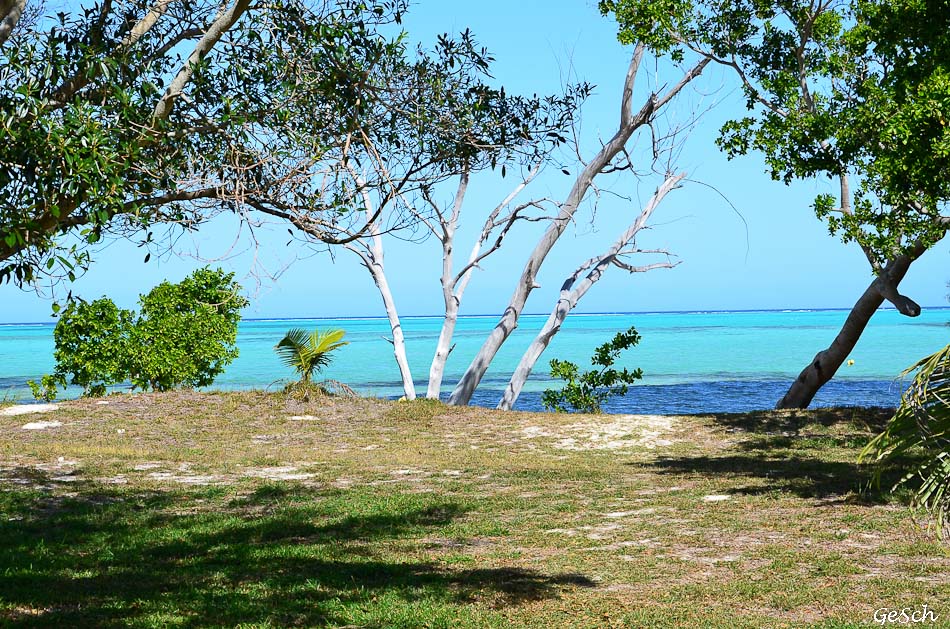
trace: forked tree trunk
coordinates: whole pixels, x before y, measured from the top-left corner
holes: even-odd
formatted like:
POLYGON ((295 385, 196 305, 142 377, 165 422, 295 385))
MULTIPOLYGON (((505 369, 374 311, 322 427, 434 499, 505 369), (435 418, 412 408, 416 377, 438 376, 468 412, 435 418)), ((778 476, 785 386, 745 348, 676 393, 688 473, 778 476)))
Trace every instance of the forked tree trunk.
POLYGON ((452 211, 448 219, 440 217, 442 232, 439 236, 443 248, 442 270, 440 281, 443 294, 444 308, 444 317, 436 349, 430 367, 426 398, 440 400, 442 382, 445 366, 451 349, 451 345, 461 301, 467 279, 465 279, 458 293, 455 292, 456 284, 452 276, 455 235, 469 181, 469 174, 467 169, 461 176, 452 207, 452 211))
POLYGON ((452 342, 464 293, 478 263, 499 249, 509 230, 518 218, 519 210, 534 204, 532 202, 514 209, 504 217, 502 212, 540 172, 541 167, 538 163, 527 175, 495 208, 486 219, 480 235, 476 240, 465 264, 457 274, 453 275, 454 240, 469 179, 468 171, 462 175, 449 218, 440 218, 441 233, 433 229, 442 243, 443 253, 443 266, 440 281, 442 289, 445 313, 436 349, 430 367, 427 395, 429 399, 440 399, 445 367, 453 346, 452 342), (483 247, 494 233, 496 241, 483 251, 483 247), (496 228, 501 228, 500 233, 496 232, 496 228))
POLYGON ((581 265, 562 285, 560 297, 546 322, 522 357, 506 388, 497 408, 501 410, 510 410, 518 398, 537 361, 560 329, 562 324, 572 310, 593 285, 600 280, 606 270, 612 265, 617 265, 631 272, 642 272, 658 268, 670 268, 674 264, 665 262, 636 267, 619 262, 618 256, 622 255, 646 224, 653 212, 668 192, 675 188, 686 174, 668 176, 635 220, 607 251, 581 265), (578 283, 577 279, 589 269, 587 275, 578 283))
POLYGON ((900 313, 912 317, 920 315, 920 306, 908 298, 897 293, 897 287, 906 274, 912 262, 923 253, 924 247, 919 245, 909 254, 897 255, 871 283, 853 307, 844 324, 829 347, 819 352, 808 366, 802 371, 784 396, 776 405, 776 409, 806 409, 820 388, 832 378, 854 348, 873 315, 886 299, 892 302, 900 313))
POLYGON ((625 81, 621 106, 620 124, 616 133, 587 164, 576 179, 567 197, 560 207, 558 213, 530 255, 507 307, 504 312, 451 394, 448 402, 454 405, 467 405, 490 364, 501 347, 518 325, 519 319, 530 293, 537 287, 536 277, 545 259, 568 225, 593 184, 594 180, 626 146, 627 142, 636 130, 652 120, 655 112, 660 109, 693 79, 699 76, 710 60, 704 59, 686 73, 679 83, 674 86, 663 96, 651 95, 637 113, 633 112, 632 103, 634 83, 644 49, 643 45, 638 45, 630 64, 625 81))

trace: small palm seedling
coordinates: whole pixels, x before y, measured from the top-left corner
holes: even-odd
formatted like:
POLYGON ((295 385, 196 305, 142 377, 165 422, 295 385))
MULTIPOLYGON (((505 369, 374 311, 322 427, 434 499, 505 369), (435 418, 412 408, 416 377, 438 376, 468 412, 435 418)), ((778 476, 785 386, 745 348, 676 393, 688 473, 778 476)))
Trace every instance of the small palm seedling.
POLYGON ((284 364, 296 370, 301 377, 300 384, 305 386, 310 384, 314 373, 318 372, 329 364, 332 358, 330 353, 349 343, 341 340, 345 334, 345 330, 329 330, 321 332, 318 328, 309 333, 305 329, 295 328, 288 331, 274 349, 284 364))

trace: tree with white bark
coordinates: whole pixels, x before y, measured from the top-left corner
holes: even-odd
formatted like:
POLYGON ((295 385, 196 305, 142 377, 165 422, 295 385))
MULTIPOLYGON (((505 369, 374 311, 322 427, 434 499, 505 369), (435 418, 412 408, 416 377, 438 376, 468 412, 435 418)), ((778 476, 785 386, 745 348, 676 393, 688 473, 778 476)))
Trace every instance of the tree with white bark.
POLYGON ((584 296, 603 276, 606 271, 613 266, 631 273, 641 273, 660 268, 672 268, 676 264, 670 260, 670 252, 664 249, 642 249, 637 246, 636 237, 646 228, 653 213, 665 196, 683 180, 685 173, 668 175, 631 224, 607 250, 581 264, 565 281, 561 288, 559 297, 550 315, 522 357, 511 378, 497 407, 502 410, 510 410, 514 405, 535 365, 570 313, 584 296), (666 260, 639 265, 632 264, 626 259, 631 256, 644 254, 665 256, 666 260))
MULTIPOLYGON (((435 239, 441 250, 439 281, 444 309, 441 330, 430 366, 426 396, 439 399, 464 294, 473 276, 487 258, 497 252, 518 223, 542 222, 548 225, 542 240, 531 256, 526 273, 500 327, 517 320, 541 263, 588 195, 598 175, 634 170, 635 162, 629 151, 638 130, 651 139, 648 161, 652 168, 677 135, 657 137, 657 117, 709 63, 704 60, 686 70, 677 82, 656 93, 646 94, 639 110, 634 110, 634 83, 647 50, 644 45, 635 47, 623 87, 619 130, 588 163, 580 157, 574 117, 576 108, 589 89, 585 84, 569 88, 564 96, 524 99, 482 85, 479 74, 487 69, 485 51, 476 49, 467 31, 458 41, 442 38, 434 54, 425 53, 412 62, 393 61, 380 65, 380 74, 372 77, 377 92, 387 91, 388 99, 377 100, 381 108, 360 127, 337 153, 325 155, 320 167, 321 198, 344 199, 343 204, 360 207, 360 213, 335 215, 330 207, 304 212, 263 211, 288 220, 311 245, 336 244, 357 255, 378 288, 392 333, 391 341, 406 399, 417 395, 395 296, 386 273, 384 237, 435 239), (485 215, 477 219, 481 226, 470 246, 456 241, 463 213, 471 221, 465 202, 472 174, 492 168, 501 176, 518 172, 515 186, 485 215), (582 167, 565 202, 537 197, 519 201, 546 166, 566 166, 551 151, 568 144, 582 167), (456 181, 450 202, 439 202, 439 191, 452 180, 456 181), (393 112, 400 114, 397 132, 390 127, 393 112), (458 262, 458 250, 468 253, 458 262)), ((635 273, 674 266, 667 251, 637 247, 636 240, 662 199, 685 177, 668 169, 658 190, 609 249, 582 265, 566 287, 549 323, 524 357, 500 405, 512 406, 534 365, 570 311, 611 266, 635 273), (631 256, 660 255, 662 260, 638 265, 627 260, 631 256)), ((457 395, 460 387, 478 386, 471 366, 452 396, 451 403, 468 403, 457 395)), ((485 348, 473 364, 487 366, 494 354, 485 358, 485 348)), ((495 352, 500 345, 495 328, 488 342, 495 352)))
MULTIPOLYGON (((484 83, 491 58, 467 30, 456 38, 440 37, 434 51, 391 49, 387 58, 379 60, 358 88, 373 96, 373 105, 364 109, 357 124, 336 147, 313 157, 307 178, 317 190, 314 203, 279 206, 248 201, 249 210, 288 221, 295 236, 312 246, 336 245, 356 255, 375 283, 390 325, 393 349, 405 397, 412 400, 416 395, 397 303, 386 273, 384 235, 406 239, 438 239, 442 250, 441 285, 445 307, 442 331, 429 374, 428 395, 437 399, 462 298, 474 270, 500 246, 517 222, 539 220, 545 201, 536 199, 516 206, 513 200, 553 158, 553 151, 568 140, 563 134, 590 88, 584 84, 568 87, 563 95, 543 97, 509 95, 484 83), (454 261, 455 241, 471 176, 486 170, 495 170, 501 177, 520 172, 522 181, 487 216, 466 261, 456 270, 454 261), (437 200, 444 187, 454 183, 455 194, 447 204, 437 200), (340 213, 340 207, 357 209, 340 213)), ((302 107, 295 126, 305 134, 310 127, 308 108, 302 107)), ((303 48, 297 60, 304 68, 313 61, 303 48)))
MULTIPOLYGON (((501 317, 455 387, 449 399, 451 405, 465 405, 469 403, 475 390, 499 350, 515 329, 530 294, 538 287, 537 276, 546 258, 574 218, 582 203, 595 186, 595 178, 605 173, 633 169, 633 159, 628 150, 636 133, 640 131, 654 135, 654 125, 662 111, 695 79, 700 76, 709 60, 703 59, 684 70, 682 76, 673 84, 646 95, 639 109, 635 110, 634 103, 636 82, 647 47, 642 43, 635 46, 623 84, 618 129, 589 160, 581 160, 583 166, 564 200, 557 204, 557 212, 530 254, 510 300, 501 317)), ((571 286, 567 286, 566 300, 561 308, 556 307, 541 338, 535 341, 513 377, 499 406, 505 409, 513 404, 536 360, 576 301, 571 302, 571 286)), ((618 254, 629 246, 643 225, 636 222, 620 237, 614 253, 610 250, 590 263, 591 271, 573 295, 578 299, 597 281, 607 267, 619 260, 618 254)), ((655 199, 661 199, 679 179, 675 176, 667 179, 655 199)), ((647 219, 653 210, 648 203, 647 219)), ((579 275, 587 269, 582 265, 579 275)))

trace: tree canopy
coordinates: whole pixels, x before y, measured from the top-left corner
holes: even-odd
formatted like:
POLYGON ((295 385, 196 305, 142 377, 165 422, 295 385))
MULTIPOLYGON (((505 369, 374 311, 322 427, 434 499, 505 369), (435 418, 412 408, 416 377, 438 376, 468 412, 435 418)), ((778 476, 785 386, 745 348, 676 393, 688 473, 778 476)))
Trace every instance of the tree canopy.
POLYGON ((861 245, 876 272, 894 255, 934 244, 945 232, 949 219, 941 215, 950 199, 950 132, 945 115, 950 107, 950 79, 945 61, 950 57, 950 13, 946 3, 905 0, 860 0, 844 3, 827 0, 764 2, 760 0, 726 1, 664 0, 658 3, 635 0, 604 0, 599 6, 619 20, 621 41, 643 41, 654 48, 680 55, 697 52, 733 69, 741 82, 752 114, 725 124, 719 143, 731 157, 761 150, 773 178, 785 181, 815 177, 843 178, 838 200, 827 194, 816 199, 815 208, 833 233, 861 245))
POLYGON ((266 199, 285 192, 276 185, 295 176, 282 155, 269 154, 267 140, 279 136, 294 104, 292 89, 305 80, 310 105, 319 92, 321 104, 310 112, 320 134, 310 141, 322 148, 339 138, 339 126, 354 117, 345 113, 366 104, 352 98, 362 75, 394 43, 377 32, 377 26, 399 20, 404 6, 400 0, 318 2, 312 5, 293 0, 257 5, 241 0, 225 5, 204 0, 103 0, 68 13, 23 12, 4 5, 0 33, 0 234, 0 278, 28 285, 42 273, 73 275, 90 260, 89 247, 107 235, 140 235, 145 243, 152 240, 151 226, 163 222, 191 228, 208 218, 211 210, 235 210, 249 198, 266 199), (319 72, 302 77, 286 57, 303 43, 317 48, 311 54, 322 61, 319 72))

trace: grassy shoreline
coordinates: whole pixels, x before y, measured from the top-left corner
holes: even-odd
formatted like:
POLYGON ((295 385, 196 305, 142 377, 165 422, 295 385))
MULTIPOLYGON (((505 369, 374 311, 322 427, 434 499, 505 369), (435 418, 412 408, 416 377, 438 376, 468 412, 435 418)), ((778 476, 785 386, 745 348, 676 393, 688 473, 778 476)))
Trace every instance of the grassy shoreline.
POLYGON ((70 402, 51 413, 0 418, 0 624, 13 626, 254 627, 315 626, 380 627, 868 627, 876 609, 928 606, 939 620, 927 626, 950 626, 950 552, 913 522, 901 496, 889 498, 864 488, 871 471, 855 464, 857 453, 890 413, 880 408, 669 417, 543 414, 446 407, 436 403, 330 398, 302 399, 262 392, 182 393, 122 396, 70 402), (23 430, 24 423, 41 420, 62 423, 44 430, 23 430))

